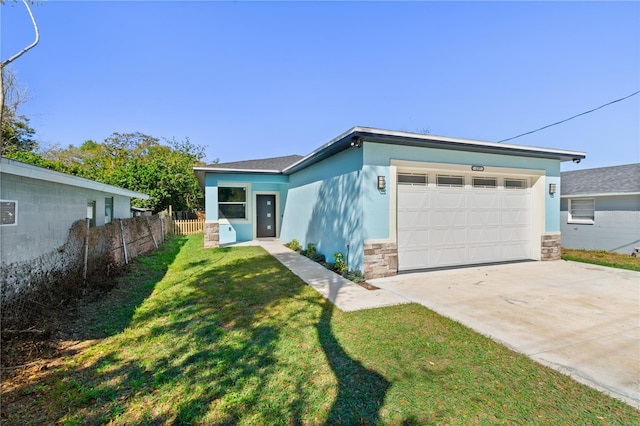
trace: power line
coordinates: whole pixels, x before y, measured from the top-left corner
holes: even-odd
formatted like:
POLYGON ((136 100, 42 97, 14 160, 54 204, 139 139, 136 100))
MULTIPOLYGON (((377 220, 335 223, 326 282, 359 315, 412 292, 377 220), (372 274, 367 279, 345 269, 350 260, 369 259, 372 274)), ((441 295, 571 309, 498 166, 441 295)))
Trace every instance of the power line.
POLYGON ((637 91, 625 97, 607 103, 591 110, 578 114, 566 119, 545 126, 519 135, 498 141, 500 143, 515 139, 520 137, 534 133, 553 126, 563 123, 583 115, 585 115, 598 110, 607 106, 624 100, 640 93, 640 91, 637 91))

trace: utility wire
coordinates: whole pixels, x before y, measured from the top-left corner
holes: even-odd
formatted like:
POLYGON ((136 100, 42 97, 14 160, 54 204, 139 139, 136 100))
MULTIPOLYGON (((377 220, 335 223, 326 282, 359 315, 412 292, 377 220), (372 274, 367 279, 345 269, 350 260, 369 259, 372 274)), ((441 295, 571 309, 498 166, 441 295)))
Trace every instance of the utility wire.
POLYGON ((571 117, 543 127, 512 137, 498 141, 500 143, 515 139, 520 137, 534 133, 553 126, 563 123, 583 115, 585 115, 610 105, 624 100, 640 93, 640 91, 637 91, 625 97, 607 103, 591 110, 575 115, 571 117))

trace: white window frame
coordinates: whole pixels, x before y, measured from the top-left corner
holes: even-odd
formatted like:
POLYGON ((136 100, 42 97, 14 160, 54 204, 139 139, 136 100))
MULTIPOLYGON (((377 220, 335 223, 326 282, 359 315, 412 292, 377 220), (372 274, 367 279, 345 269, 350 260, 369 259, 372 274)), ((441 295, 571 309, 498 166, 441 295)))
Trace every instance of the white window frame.
POLYGON ((104 207, 105 213, 105 224, 107 224, 113 222, 114 216, 114 207, 115 201, 113 196, 109 197, 105 197, 105 203, 104 207), (111 209, 109 217, 107 214, 107 209, 108 205, 107 200, 111 200, 110 207, 111 209))
POLYGON ((435 183, 436 187, 445 188, 464 188, 465 186, 465 175, 439 174, 439 172, 436 176, 435 183), (440 178, 451 178, 460 179, 462 180, 461 184, 441 184, 439 181, 440 178))
POLYGON ((471 184, 472 188, 477 189, 497 189, 498 187, 498 178, 493 176, 472 176, 471 180, 471 184), (494 184, 490 186, 486 185, 479 185, 481 184, 476 185, 476 179, 493 180, 494 184))
POLYGON ((230 182, 218 182, 217 189, 218 187, 218 197, 219 195, 219 188, 245 188, 245 218, 231 218, 221 217, 219 213, 219 204, 242 204, 239 202, 221 202, 218 198, 218 220, 225 221, 229 223, 244 224, 251 223, 252 212, 251 207, 252 206, 251 201, 252 196, 251 187, 250 183, 230 182))
POLYGON ((397 177, 397 181, 398 185, 405 186, 415 186, 424 187, 428 186, 429 182, 429 177, 428 173, 423 173, 403 172, 398 172, 397 177), (402 181, 401 178, 403 176, 407 176, 424 177, 425 183, 417 182, 412 182, 402 181))
POLYGON ((14 205, 14 219, 13 223, 9 223, 5 224, 0 223, 0 226, 17 226, 18 224, 18 201, 16 200, 10 200, 0 199, 0 203, 13 203, 14 205))
POLYGON ((567 223, 578 224, 595 224, 595 198, 569 198, 568 201, 568 219, 567 223), (572 204, 576 201, 584 202, 587 201, 591 201, 592 209, 592 218, 586 218, 580 217, 578 218, 574 218, 572 212, 572 204))
POLYGON ((508 191, 515 190, 515 191, 522 190, 527 190, 529 187, 529 179, 525 178, 508 177, 504 177, 504 184, 503 186, 505 190, 510 190, 508 191), (523 186, 513 187, 515 186, 508 186, 506 181, 510 181, 519 182, 523 183, 523 186))

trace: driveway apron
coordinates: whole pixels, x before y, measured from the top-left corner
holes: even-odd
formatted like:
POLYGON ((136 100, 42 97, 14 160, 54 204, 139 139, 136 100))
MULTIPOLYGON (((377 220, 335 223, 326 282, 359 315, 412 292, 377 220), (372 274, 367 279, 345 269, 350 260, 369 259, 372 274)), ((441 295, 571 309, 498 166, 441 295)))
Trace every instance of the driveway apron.
POLYGON ((463 324, 541 363, 571 376, 576 380, 640 408, 640 272, 636 272, 566 261, 528 262, 404 274, 393 277, 369 280, 371 284, 395 293, 463 324))

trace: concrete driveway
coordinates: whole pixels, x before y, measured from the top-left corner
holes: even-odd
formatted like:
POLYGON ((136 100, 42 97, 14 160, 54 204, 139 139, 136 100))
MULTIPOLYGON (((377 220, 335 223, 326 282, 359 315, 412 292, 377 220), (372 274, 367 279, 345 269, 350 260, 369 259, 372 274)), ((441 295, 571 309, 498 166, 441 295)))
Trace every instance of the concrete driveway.
POLYGON ((414 273, 367 281, 372 284, 396 293, 461 323, 535 360, 571 376, 577 380, 640 408, 640 272, 636 272, 566 261, 529 262, 414 273))

